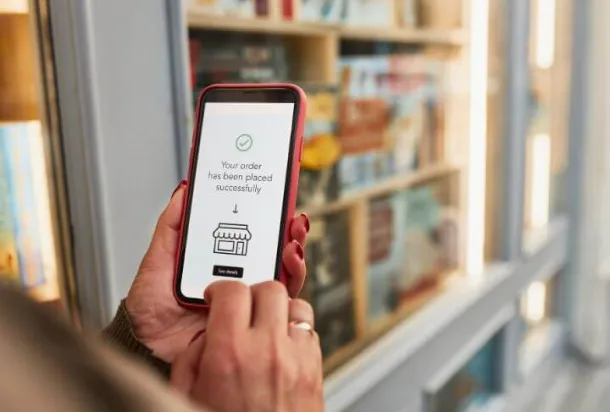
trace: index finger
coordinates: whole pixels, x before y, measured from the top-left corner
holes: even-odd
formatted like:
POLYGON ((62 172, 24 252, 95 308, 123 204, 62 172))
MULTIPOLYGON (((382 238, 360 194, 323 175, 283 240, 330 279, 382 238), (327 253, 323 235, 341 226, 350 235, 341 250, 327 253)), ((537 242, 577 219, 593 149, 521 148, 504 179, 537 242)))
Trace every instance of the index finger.
POLYGON ((204 296, 206 303, 210 306, 210 310, 208 319, 207 330, 214 332, 209 334, 209 338, 220 336, 233 336, 249 329, 251 324, 252 298, 250 288, 241 282, 235 281, 220 281, 212 284, 205 290, 204 296))

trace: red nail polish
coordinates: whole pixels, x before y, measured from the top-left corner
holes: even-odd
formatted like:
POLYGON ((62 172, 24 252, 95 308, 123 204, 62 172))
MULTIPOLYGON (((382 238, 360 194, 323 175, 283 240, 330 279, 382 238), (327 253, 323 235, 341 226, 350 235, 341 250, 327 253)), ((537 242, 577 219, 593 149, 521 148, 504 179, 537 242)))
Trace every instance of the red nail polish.
POLYGON ((307 214, 304 213, 300 215, 304 218, 304 222, 305 228, 307 233, 309 233, 310 229, 310 222, 309 218, 307 214))
POLYGON ((295 245, 296 252, 300 259, 303 260, 304 256, 304 251, 302 246, 296 241, 294 241, 295 245))
POLYGON ((176 187, 172 193, 171 198, 173 198, 173 197, 178 190, 182 187, 187 185, 187 181, 186 180, 182 180, 177 187, 176 187))
POLYGON ((194 342, 205 333, 206 329, 204 329, 196 333, 189 343, 190 344, 192 344, 194 342))

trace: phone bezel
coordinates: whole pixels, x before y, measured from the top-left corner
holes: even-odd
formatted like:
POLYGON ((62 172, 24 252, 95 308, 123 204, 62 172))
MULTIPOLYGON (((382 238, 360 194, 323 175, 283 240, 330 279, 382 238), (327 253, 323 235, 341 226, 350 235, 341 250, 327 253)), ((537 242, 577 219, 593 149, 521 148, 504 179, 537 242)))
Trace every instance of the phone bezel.
POLYGON ((188 184, 185 203, 180 243, 176 265, 175 295, 184 303, 195 305, 208 305, 203 298, 194 298, 183 295, 181 286, 186 247, 188 238, 192 201, 197 173, 199 153, 202 137, 202 126, 206 103, 294 103, 288 158, 285 176, 285 181, 280 225, 279 229, 276 256, 274 279, 279 281, 282 265, 282 254, 285 243, 284 236, 288 222, 287 210, 289 205, 291 179, 297 140, 297 132, 301 99, 298 91, 291 88, 277 87, 226 87, 219 86, 208 90, 200 96, 198 108, 195 138, 192 143, 191 164, 188 179, 188 184))

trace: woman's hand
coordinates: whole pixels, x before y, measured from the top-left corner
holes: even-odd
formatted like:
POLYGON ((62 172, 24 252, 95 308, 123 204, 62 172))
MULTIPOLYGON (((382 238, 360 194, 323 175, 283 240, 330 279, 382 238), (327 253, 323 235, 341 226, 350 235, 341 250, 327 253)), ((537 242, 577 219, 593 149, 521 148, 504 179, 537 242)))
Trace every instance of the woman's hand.
POLYGON ((322 358, 318 336, 313 330, 314 315, 311 306, 304 301, 297 299, 290 300, 284 287, 276 282, 267 282, 250 287, 238 282, 223 281, 212 284, 206 291, 206 298, 211 305, 207 332, 189 345, 188 349, 177 357, 172 367, 171 386, 198 403, 219 412, 268 412, 272 411, 293 412, 320 412, 324 411, 322 358))
MULTIPOLYGON (((182 207, 186 190, 186 182, 182 182, 173 194, 170 202, 159 218, 150 246, 141 263, 139 270, 126 299, 126 307, 136 337, 158 357, 171 364, 177 354, 183 352, 194 338, 206 327, 207 311, 203 310, 197 311, 186 309, 178 304, 173 294, 173 283, 175 268, 175 259, 178 245, 182 207)), ((293 241, 287 245, 283 253, 283 262, 289 276, 287 287, 290 296, 296 297, 302 288, 306 273, 303 249, 309 228, 308 216, 302 215, 292 219, 290 233, 293 241)))

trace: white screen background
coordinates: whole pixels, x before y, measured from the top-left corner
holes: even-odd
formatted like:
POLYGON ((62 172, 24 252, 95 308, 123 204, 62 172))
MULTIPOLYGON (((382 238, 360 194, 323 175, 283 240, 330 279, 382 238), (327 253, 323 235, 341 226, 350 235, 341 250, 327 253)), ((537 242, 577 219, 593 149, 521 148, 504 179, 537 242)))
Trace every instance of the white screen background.
POLYGON ((202 298, 205 287, 217 280, 230 279, 213 275, 214 265, 243 268, 243 282, 250 285, 274 279, 279 233, 282 214, 285 183, 293 119, 294 103, 206 103, 202 125, 197 167, 180 289, 183 295, 189 298, 202 298), (246 183, 251 186, 258 185, 261 189, 259 194, 243 192, 223 192, 216 189, 217 185, 246 185, 245 181, 210 179, 209 173, 223 173, 227 170, 222 167, 222 161, 240 164, 256 163, 262 167, 258 170, 231 169, 232 174, 241 173, 245 178, 250 172, 264 176, 274 175, 272 181, 246 183), (219 244, 213 234, 221 223, 246 225, 252 237, 247 242, 247 255, 214 253, 215 249, 220 244, 224 250, 233 240, 221 239, 219 244), (245 138, 239 141, 247 150, 241 151, 236 148, 238 137, 245 134, 251 136, 251 140, 245 138), (233 213, 236 204, 238 213, 233 213))

